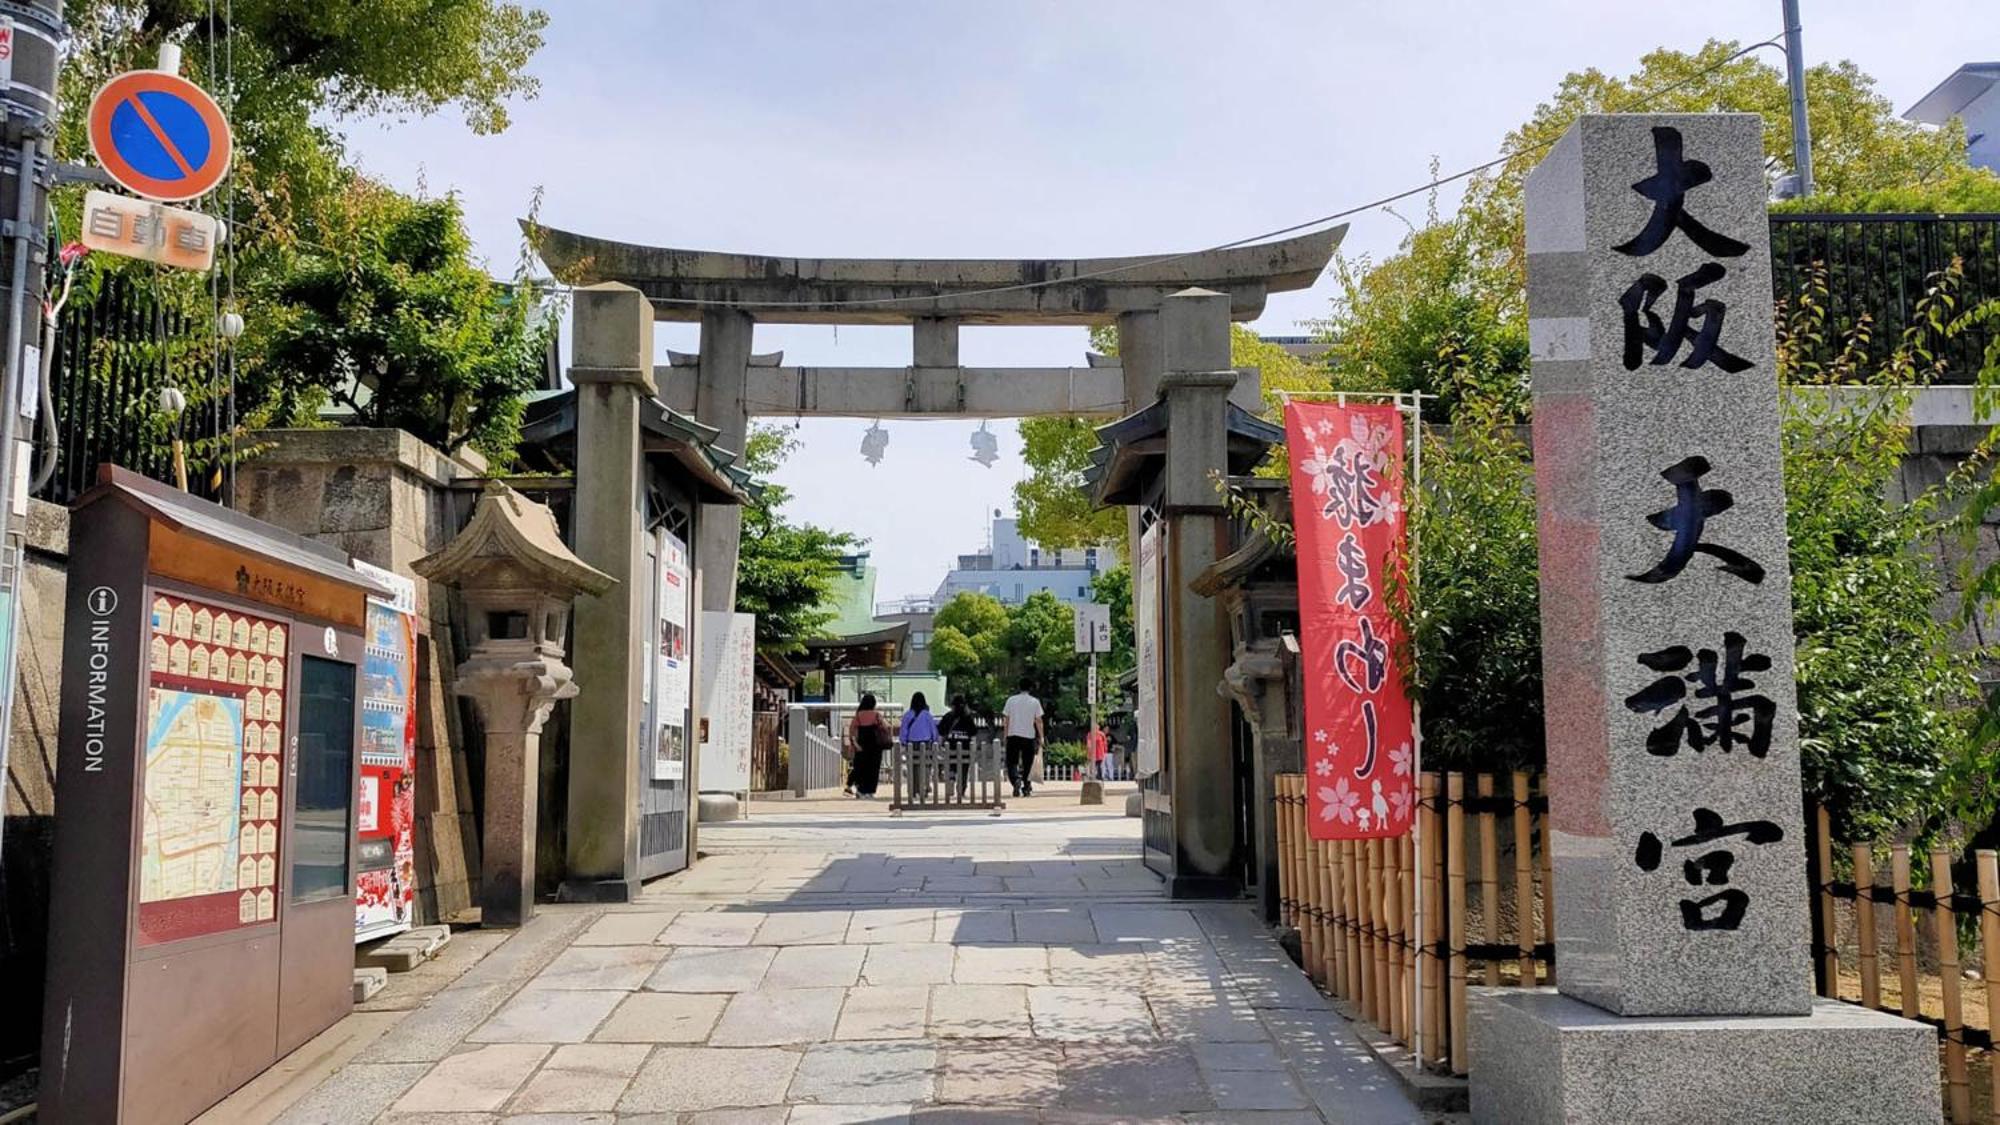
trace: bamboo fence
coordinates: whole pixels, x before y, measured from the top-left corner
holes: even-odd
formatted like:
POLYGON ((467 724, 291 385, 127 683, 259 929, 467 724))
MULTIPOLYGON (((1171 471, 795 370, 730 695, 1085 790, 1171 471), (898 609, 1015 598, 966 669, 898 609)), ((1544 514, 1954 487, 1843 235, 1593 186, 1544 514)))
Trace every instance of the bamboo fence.
POLYGON ((1943 847, 1929 850, 1927 887, 1915 886, 1911 848, 1905 843, 1856 843, 1844 847, 1852 879, 1835 879, 1835 850, 1826 809, 1810 810, 1816 886, 1815 974, 1820 994, 1928 1023, 1938 1031, 1941 1045, 1943 1102, 1947 1121, 1959 1125, 1984 1120, 2000 1123, 2000 1052, 1992 1051, 1992 1014, 2000 1010, 2000 853, 1989 849, 1975 850, 1967 863, 1943 847), (1888 884, 1877 883, 1882 855, 1888 856, 1888 884), (1961 875, 1971 876, 1965 883, 1955 883, 1954 860, 1961 875), (1975 980, 1963 976, 1968 966, 1978 971, 1975 980))
POLYGON ((1299 773, 1278 775, 1276 793, 1282 920, 1300 933, 1303 966, 1317 985, 1353 1006, 1359 1016, 1414 1052, 1420 1038, 1425 1065, 1458 1074, 1466 1073, 1466 989, 1471 984, 1534 986, 1554 983, 1553 917, 1547 906, 1550 868, 1545 794, 1527 773, 1510 776, 1421 773, 1417 833, 1390 840, 1314 841, 1307 830, 1307 778, 1299 773), (1511 832, 1511 919, 1501 883, 1503 831, 1511 832), (1422 894, 1421 934, 1417 905, 1422 894), (1476 924, 1478 941, 1467 939, 1476 924))

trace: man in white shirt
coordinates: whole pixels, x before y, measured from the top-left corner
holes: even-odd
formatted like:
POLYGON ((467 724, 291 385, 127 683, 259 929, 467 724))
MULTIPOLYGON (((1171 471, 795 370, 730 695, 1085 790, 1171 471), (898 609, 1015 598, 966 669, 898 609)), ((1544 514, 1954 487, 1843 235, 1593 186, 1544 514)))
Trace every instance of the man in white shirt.
POLYGON ((1006 700, 1004 706, 1005 768, 1014 797, 1031 796, 1032 789, 1031 768, 1044 737, 1044 712, 1040 701, 1030 692, 1031 682, 1024 678, 1020 681, 1017 692, 1006 700))

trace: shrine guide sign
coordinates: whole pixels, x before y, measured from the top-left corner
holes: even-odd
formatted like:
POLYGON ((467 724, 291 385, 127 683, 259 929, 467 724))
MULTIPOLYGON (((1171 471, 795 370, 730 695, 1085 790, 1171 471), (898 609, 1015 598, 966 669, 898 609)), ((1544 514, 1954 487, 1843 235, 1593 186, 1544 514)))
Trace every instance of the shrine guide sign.
POLYGON ((1410 829, 1414 808, 1414 715, 1399 668, 1400 631, 1385 580, 1402 559, 1406 531, 1403 416, 1394 404, 1353 405, 1296 401, 1286 405, 1285 420, 1291 472, 1305 684, 1305 763, 1312 839, 1356 839, 1400 836, 1410 829))
POLYGON ((1578 121, 1527 179, 1526 210, 1544 660, 1560 991, 1622 1015, 1783 1015, 1812 1009, 1792 624, 1774 347, 1764 154, 1757 115, 1588 115, 1578 121))

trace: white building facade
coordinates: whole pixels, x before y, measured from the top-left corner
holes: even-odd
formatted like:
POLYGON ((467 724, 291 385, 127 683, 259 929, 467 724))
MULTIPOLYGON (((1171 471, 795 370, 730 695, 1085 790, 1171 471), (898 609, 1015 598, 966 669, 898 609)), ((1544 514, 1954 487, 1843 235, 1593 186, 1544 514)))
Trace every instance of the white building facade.
POLYGON ((1091 602, 1091 583, 1099 572, 1115 564, 1110 548, 1091 547, 1048 550, 1021 537, 1016 519, 996 517, 992 522, 990 547, 980 553, 960 555, 957 566, 947 573, 932 600, 940 607, 962 592, 984 593, 1007 605, 1019 605, 1037 591, 1046 590, 1067 604, 1091 602))

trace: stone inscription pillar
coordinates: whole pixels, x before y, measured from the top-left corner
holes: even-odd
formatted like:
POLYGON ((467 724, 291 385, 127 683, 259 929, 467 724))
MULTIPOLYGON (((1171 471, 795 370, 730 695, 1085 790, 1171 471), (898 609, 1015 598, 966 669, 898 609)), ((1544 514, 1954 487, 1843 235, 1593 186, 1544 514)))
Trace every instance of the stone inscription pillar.
POLYGON ((652 309, 643 294, 630 286, 607 282, 575 291, 571 378, 577 389, 576 480, 573 514, 576 555, 618 582, 605 593, 577 597, 572 664, 584 689, 572 704, 566 838, 566 871, 560 894, 569 901, 625 901, 637 890, 639 750, 641 681, 650 577, 640 573, 639 537, 643 524, 640 452, 640 402, 655 395, 652 309))
POLYGON ((1937 1122, 1940 1110, 1935 1036, 1926 1025, 1812 996, 1804 836, 1761 119, 1754 115, 1582 116, 1527 179, 1526 206, 1545 690, 1559 989, 1483 988, 1472 993, 1469 1028, 1471 1113, 1476 1124, 1681 1125, 1690 1122, 1937 1122))
POLYGON ((1585 117, 1530 176, 1527 188, 1535 453, 1540 514, 1541 578, 1561 991, 1620 1014, 1805 1014, 1812 1005, 1791 616, 1760 119, 1750 114, 1690 117, 1585 117))
MULTIPOLYGON (((749 314, 735 309, 706 309, 702 313, 696 406, 696 420, 720 430, 716 443, 720 448, 741 454, 747 439, 749 416, 746 399, 748 365, 751 353, 754 322, 749 314)), ((712 612, 734 611, 742 513, 737 505, 703 505, 701 512, 702 535, 695 547, 697 569, 706 579, 700 608, 712 612)))

